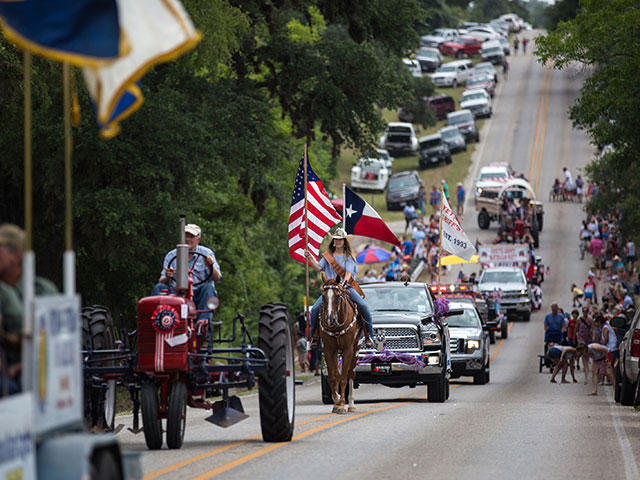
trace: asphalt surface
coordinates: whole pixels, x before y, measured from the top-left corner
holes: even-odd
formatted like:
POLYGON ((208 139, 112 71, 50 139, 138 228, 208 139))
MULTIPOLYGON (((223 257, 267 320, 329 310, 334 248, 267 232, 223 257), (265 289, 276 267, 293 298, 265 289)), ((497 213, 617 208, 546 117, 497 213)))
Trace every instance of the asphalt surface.
MULTIPOLYGON (((493 161, 506 161, 530 178, 545 206, 545 221, 538 252, 552 269, 544 284, 544 304, 542 312, 534 313, 530 322, 512 322, 508 339, 491 346, 491 382, 483 386, 470 384, 470 379, 452 382, 451 398, 443 404, 426 403, 426 387, 392 389, 380 386, 363 386, 355 391, 358 411, 345 416, 331 415, 331 406, 321 405, 319 382, 312 380, 296 388, 296 425, 293 441, 279 445, 261 441, 256 395, 244 397, 244 407, 251 418, 225 430, 202 421, 210 413, 189 408, 189 422, 182 450, 147 451, 142 434, 134 435, 124 430, 117 434, 125 450, 141 452, 145 478, 190 479, 194 478, 257 479, 315 478, 320 479, 382 478, 567 479, 637 479, 640 456, 638 411, 613 404, 611 387, 599 387, 598 397, 586 396, 591 387, 583 385, 584 371, 577 372, 578 384, 550 384, 548 372, 539 373, 537 354, 543 351, 543 318, 553 300, 569 308, 571 300, 569 284, 583 282, 589 263, 579 260, 578 230, 583 214, 580 204, 551 202, 547 198, 555 177, 561 178, 563 165, 576 175, 595 153, 584 133, 573 130, 567 112, 583 80, 576 67, 561 72, 543 68, 531 55, 512 57, 508 81, 500 81, 494 105, 494 117, 483 127, 481 143, 473 160, 467 191, 472 192, 472 178, 478 167, 493 161)), ((496 235, 495 225, 488 231, 479 231, 472 202, 468 202, 463 226, 470 238, 488 241, 496 235)), ((120 416, 117 421, 130 425, 130 418, 120 416)))

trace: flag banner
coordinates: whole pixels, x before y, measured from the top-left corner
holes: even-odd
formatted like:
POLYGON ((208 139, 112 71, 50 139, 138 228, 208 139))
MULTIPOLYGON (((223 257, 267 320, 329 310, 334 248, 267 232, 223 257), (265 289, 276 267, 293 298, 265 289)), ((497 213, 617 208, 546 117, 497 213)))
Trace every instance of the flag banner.
MULTIPOLYGON (((333 226, 342 220, 330 202, 328 195, 324 189, 322 183, 313 171, 307 158, 307 204, 308 250, 317 258, 320 252, 320 246, 326 234, 333 226)), ((305 223, 304 156, 300 162, 295 181, 290 212, 288 239, 290 257, 303 263, 307 262, 304 255, 305 243, 305 223)))
POLYGON ((182 4, 177 0, 117 0, 121 29, 126 32, 130 47, 130 52, 111 63, 97 68, 84 68, 83 73, 97 113, 97 119, 103 136, 109 138, 115 136, 120 130, 118 122, 130 115, 142 105, 143 97, 136 82, 155 64, 172 60, 195 46, 201 38, 200 33, 196 30, 182 4))
POLYGON ((442 249, 463 259, 469 261, 476 252, 474 245, 469 241, 453 211, 451 209, 445 196, 442 194, 442 206, 441 210, 442 220, 442 230, 441 235, 442 249))
POLYGON ((128 52, 127 36, 120 28, 117 0, 22 0, 20 1, 0 1, 0 24, 7 38, 21 48, 42 56, 60 61, 65 61, 78 66, 96 66, 107 63, 128 52))
POLYGON ((390 229, 375 210, 363 199, 349 188, 345 186, 344 202, 345 210, 344 227, 347 233, 363 236, 384 241, 399 246, 401 243, 394 233, 390 229))

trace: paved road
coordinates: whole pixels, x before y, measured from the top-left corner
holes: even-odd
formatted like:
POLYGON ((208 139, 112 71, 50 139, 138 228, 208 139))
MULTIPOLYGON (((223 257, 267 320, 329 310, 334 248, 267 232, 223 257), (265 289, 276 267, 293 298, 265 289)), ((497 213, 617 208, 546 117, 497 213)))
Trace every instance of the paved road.
MULTIPOLYGON (((637 479, 640 456, 638 414, 630 408, 613 405, 609 386, 596 397, 587 397, 588 387, 581 384, 550 384, 548 373, 538 373, 537 355, 542 349, 542 313, 537 313, 528 323, 512 322, 509 339, 492 345, 491 383, 484 386, 454 381, 450 399, 444 404, 427 404, 425 387, 394 389, 366 385, 356 391, 358 413, 345 416, 330 415, 330 407, 321 404, 319 383, 297 387, 295 440, 288 444, 266 444, 261 441, 256 396, 246 398, 245 407, 251 418, 226 430, 204 423, 205 412, 190 409, 184 448, 178 451, 147 452, 143 438, 124 431, 118 435, 125 449, 141 451, 146 478, 199 478, 252 479, 437 478, 512 479, 620 478, 637 479)), ((546 201, 553 179, 560 176, 565 165, 575 174, 594 154, 584 134, 572 130, 566 110, 577 94, 581 80, 574 71, 558 72, 544 69, 529 56, 511 57, 510 79, 500 83, 493 119, 486 124, 472 168, 493 161, 507 161, 537 184, 539 196, 546 201)), ((545 222, 539 252, 552 270, 544 285, 546 309, 553 300, 570 306, 569 283, 583 279, 588 265, 580 261, 576 238, 582 212, 579 204, 546 202, 545 222)), ((480 232, 469 204, 463 226, 472 239, 490 240, 496 231, 480 232)))

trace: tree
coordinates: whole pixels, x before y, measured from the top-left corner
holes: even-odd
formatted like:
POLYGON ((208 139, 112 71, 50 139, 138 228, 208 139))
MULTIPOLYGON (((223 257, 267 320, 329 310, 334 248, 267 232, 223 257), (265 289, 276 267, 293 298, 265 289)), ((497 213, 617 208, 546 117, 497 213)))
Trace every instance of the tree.
POLYGON ((547 6, 545 10, 545 25, 548 30, 555 30, 560 22, 566 22, 575 18, 579 11, 580 7, 580 0, 560 0, 551 5, 547 6))
POLYGON ((587 168, 588 177, 599 186, 600 193, 589 203, 591 211, 609 211, 620 209, 624 213, 623 233, 637 236, 640 225, 640 138, 637 134, 637 127, 640 123, 640 89, 637 82, 640 77, 640 6, 635 0, 612 0, 608 3, 595 0, 582 0, 580 10, 575 19, 558 23, 558 28, 545 37, 536 37, 537 54, 540 62, 553 61, 555 68, 560 69, 580 65, 586 78, 582 87, 580 96, 570 110, 570 116, 576 127, 586 130, 598 147, 609 146, 587 168))

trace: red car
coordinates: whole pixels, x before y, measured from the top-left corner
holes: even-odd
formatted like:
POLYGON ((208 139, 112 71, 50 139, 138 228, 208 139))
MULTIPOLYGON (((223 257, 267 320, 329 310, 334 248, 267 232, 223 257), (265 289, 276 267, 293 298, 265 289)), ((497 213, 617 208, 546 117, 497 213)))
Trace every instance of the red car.
POLYGON ((453 56, 460 59, 463 55, 472 56, 480 53, 482 46, 482 42, 474 37, 466 36, 455 38, 440 45, 440 52, 444 55, 453 56))

